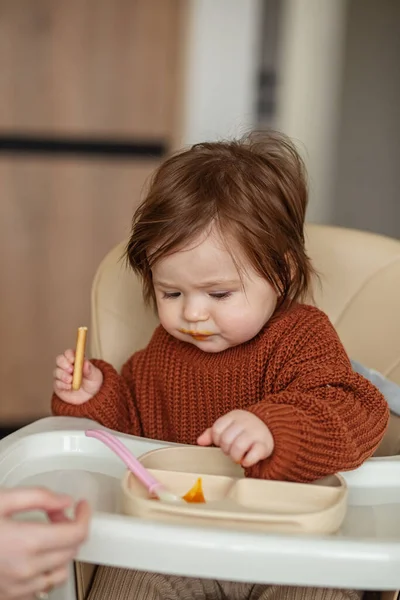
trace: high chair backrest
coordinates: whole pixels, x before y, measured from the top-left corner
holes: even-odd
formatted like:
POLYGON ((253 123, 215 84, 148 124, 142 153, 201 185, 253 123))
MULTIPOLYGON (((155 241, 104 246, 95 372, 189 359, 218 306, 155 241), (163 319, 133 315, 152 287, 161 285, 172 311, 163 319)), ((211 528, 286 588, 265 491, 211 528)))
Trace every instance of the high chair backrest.
MULTIPOLYGON (((315 303, 328 314, 351 358, 379 371, 400 385, 400 241, 369 233, 354 230, 318 225, 308 225, 306 230, 308 251, 320 276, 320 282, 315 285, 314 293, 315 303)), ((118 369, 132 353, 146 345, 157 323, 157 318, 151 309, 143 305, 140 283, 121 258, 124 251, 124 244, 120 244, 108 253, 98 268, 92 287, 90 343, 91 356, 108 360, 118 369)))

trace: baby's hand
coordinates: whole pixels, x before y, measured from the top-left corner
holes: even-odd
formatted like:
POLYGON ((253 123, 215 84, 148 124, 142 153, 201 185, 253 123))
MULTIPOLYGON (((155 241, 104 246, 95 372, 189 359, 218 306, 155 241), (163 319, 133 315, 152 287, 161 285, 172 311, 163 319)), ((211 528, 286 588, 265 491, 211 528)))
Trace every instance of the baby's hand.
POLYGON ((205 430, 200 436, 197 441, 198 444, 204 446, 214 445, 220 447, 225 454, 231 457, 233 461, 245 467, 250 467, 271 455, 274 447, 274 441, 271 433, 269 429, 261 419, 249 412, 244 410, 234 410, 216 420, 212 427, 205 430))
POLYGON ((75 352, 70 349, 63 352, 65 353, 56 357, 56 368, 53 373, 54 377, 53 389, 56 395, 62 400, 67 403, 77 405, 83 404, 97 394, 101 387, 103 380, 103 375, 100 369, 99 369, 87 360, 84 361, 83 368, 83 374, 82 383, 80 389, 76 391, 72 390, 73 368, 75 357, 75 352))

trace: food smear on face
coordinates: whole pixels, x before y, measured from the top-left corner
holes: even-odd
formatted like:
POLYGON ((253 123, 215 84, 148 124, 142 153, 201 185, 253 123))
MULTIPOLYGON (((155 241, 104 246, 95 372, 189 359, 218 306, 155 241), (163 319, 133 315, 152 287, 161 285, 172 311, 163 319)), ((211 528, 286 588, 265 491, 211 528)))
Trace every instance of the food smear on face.
POLYGON ((190 336, 197 341, 203 341, 207 339, 212 336, 213 336, 213 333, 209 331, 194 331, 186 329, 179 329, 180 332, 190 336))
POLYGON ((202 479, 198 478, 196 482, 193 486, 182 498, 184 500, 188 503, 206 503, 203 491, 202 484, 202 479))

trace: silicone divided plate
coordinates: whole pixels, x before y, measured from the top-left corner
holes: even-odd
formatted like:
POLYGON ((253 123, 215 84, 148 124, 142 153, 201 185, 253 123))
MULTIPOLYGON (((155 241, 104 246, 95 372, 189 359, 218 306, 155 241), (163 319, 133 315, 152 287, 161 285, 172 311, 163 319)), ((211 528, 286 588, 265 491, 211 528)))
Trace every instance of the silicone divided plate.
POLYGON ((125 514, 177 523, 196 524, 270 532, 327 534, 337 532, 346 514, 348 493, 345 480, 338 474, 310 484, 305 484, 244 478, 242 469, 228 458, 218 448, 182 447, 156 449, 143 455, 139 459, 150 472, 174 493, 182 497, 193 485, 198 477, 202 478, 203 489, 206 500, 206 504, 170 504, 149 498, 147 491, 131 472, 126 472, 122 481, 122 509, 125 514))

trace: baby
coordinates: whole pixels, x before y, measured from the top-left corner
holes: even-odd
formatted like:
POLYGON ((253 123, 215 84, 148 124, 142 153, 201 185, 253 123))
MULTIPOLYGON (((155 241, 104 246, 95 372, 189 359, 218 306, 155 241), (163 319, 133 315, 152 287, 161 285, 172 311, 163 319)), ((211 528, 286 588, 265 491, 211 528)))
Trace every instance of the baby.
MULTIPOLYGON (((126 259, 143 284, 144 298, 155 305, 160 323, 147 347, 131 356, 119 373, 103 360, 85 360, 81 390, 71 390, 74 354, 71 349, 56 358, 52 406, 54 414, 90 418, 113 430, 154 439, 207 446, 215 445, 243 467, 249 477, 309 482, 336 472, 356 468, 372 455, 384 435, 389 416, 388 404, 373 385, 355 372, 328 317, 315 307, 303 303, 310 291, 313 270, 304 247, 304 224, 307 201, 307 189, 303 163, 291 142, 281 134, 271 132, 237 141, 198 144, 167 159, 156 172, 147 195, 134 216, 131 236, 126 249, 126 259)), ((100 569, 104 597, 145 599, 237 596, 238 600, 304 594, 295 588, 230 584, 139 573, 100 569), (117 577, 122 577, 126 585, 115 595, 117 577), (109 576, 111 588, 103 581, 109 576)), ((307 599, 325 591, 308 589, 307 599)), ((338 597, 357 593, 336 591, 338 597)))

